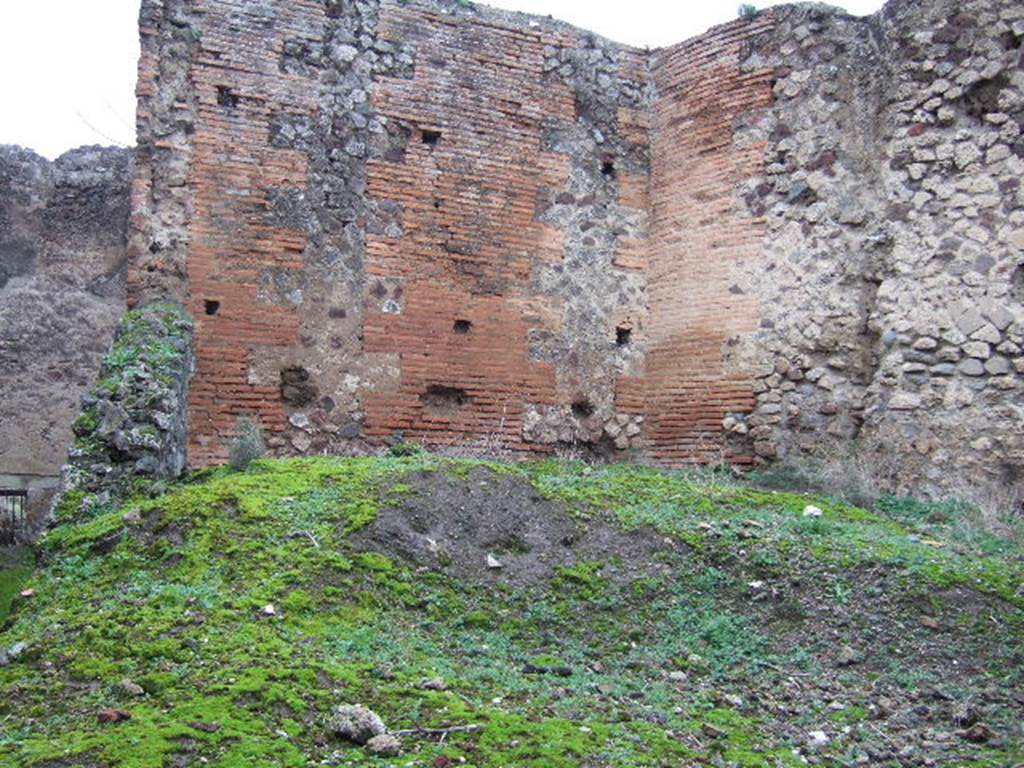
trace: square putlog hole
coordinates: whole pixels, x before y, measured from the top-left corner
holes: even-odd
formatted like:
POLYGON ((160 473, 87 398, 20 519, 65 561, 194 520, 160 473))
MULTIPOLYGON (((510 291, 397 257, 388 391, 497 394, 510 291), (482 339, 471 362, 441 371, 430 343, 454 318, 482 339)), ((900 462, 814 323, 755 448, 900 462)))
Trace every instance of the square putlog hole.
POLYGON ((616 345, 620 347, 626 346, 630 344, 632 340, 632 329, 625 326, 620 326, 616 328, 616 345))
POLYGON ((216 92, 217 102, 219 106, 230 108, 237 108, 240 102, 240 97, 229 87, 221 85, 216 87, 216 92))
POLYGON ((456 319, 453 324, 452 332, 458 335, 465 335, 471 332, 473 325, 471 321, 464 319, 456 319))
POLYGON ((432 129, 421 129, 421 142, 431 148, 435 147, 439 144, 442 135, 441 131, 432 129))

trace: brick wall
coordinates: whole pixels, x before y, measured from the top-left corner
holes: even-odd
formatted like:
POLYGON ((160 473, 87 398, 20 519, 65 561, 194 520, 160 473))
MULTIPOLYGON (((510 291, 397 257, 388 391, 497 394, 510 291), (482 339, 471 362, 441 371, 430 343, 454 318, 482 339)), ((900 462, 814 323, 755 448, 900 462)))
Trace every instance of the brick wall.
POLYGON ((651 234, 647 248, 649 309, 646 372, 641 384, 651 457, 667 463, 728 460, 739 463, 750 462, 750 453, 724 443, 721 423, 728 413, 748 411, 754 403, 749 372, 730 370, 726 363, 728 346, 758 327, 758 303, 733 285, 730 277, 737 264, 759 253, 764 222, 736 210, 735 193, 738 183, 760 172, 763 151, 760 143, 736 144, 736 124, 771 103, 771 72, 740 67, 750 40, 770 28, 771 20, 766 14, 753 21, 743 20, 717 28, 695 40, 655 52, 651 68, 658 95, 652 111, 651 234))
POLYGON ((770 100, 769 74, 740 70, 746 41, 771 26, 767 18, 724 26, 696 40, 649 55, 556 22, 443 3, 309 2, 262 4, 234 0, 148 1, 143 5, 143 57, 140 67, 140 158, 134 194, 132 295, 135 301, 166 293, 181 298, 197 320, 197 370, 190 395, 190 462, 201 465, 224 460, 239 416, 258 416, 278 453, 352 449, 406 438, 433 444, 478 445, 540 456, 567 446, 621 457, 627 450, 666 463, 749 459, 749 451, 722 443, 722 419, 752 407, 752 376, 728 362, 728 345, 757 325, 758 306, 729 282, 734 266, 757 249, 761 223, 734 210, 735 186, 758 171, 760 146, 735 144, 734 126, 770 100))
POLYGON ((649 189, 650 86, 646 53, 599 39, 563 24, 451 4, 386 2, 257 4, 232 0, 148 1, 143 4, 139 126, 141 167, 134 187, 131 296, 136 302, 167 294, 182 299, 197 320, 197 359, 190 404, 191 464, 223 461, 240 415, 256 415, 279 453, 350 449, 402 439, 461 445, 480 443, 521 453, 546 454, 565 444, 606 452, 642 447, 643 399, 622 394, 643 371, 649 189))
POLYGON ((552 364, 529 359, 527 344, 529 328, 554 310, 552 297, 537 296, 530 283, 539 263, 560 261, 565 248, 561 232, 535 217, 542 190, 563 187, 570 167, 566 157, 541 150, 544 120, 572 117, 575 102, 568 88, 543 81, 544 46, 561 42, 550 34, 484 20, 456 20, 436 10, 389 5, 377 31, 383 40, 400 40, 417 50, 413 77, 380 79, 371 98, 380 115, 409 127, 409 139, 401 156, 369 162, 367 193, 372 199, 397 203, 401 209, 401 233, 370 234, 367 244, 367 272, 402 286, 401 306, 393 314, 375 309, 365 316, 366 351, 398 354, 401 372, 396 388, 366 395, 366 436, 374 440, 399 433, 406 438, 446 444, 496 435, 508 448, 525 448, 521 439, 524 402, 554 403, 555 378, 552 364))

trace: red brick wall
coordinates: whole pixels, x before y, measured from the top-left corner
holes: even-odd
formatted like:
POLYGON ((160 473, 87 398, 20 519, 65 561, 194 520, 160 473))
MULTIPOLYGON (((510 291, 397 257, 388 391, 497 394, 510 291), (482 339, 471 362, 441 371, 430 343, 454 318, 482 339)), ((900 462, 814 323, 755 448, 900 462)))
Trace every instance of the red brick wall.
MULTIPOLYGON (((738 147, 734 144, 734 127, 740 116, 771 104, 771 72, 745 72, 739 66, 744 45, 771 25, 765 14, 752 21, 736 21, 682 44, 653 53, 651 70, 657 92, 651 120, 652 173, 650 237, 647 245, 649 315, 647 322, 646 374, 637 386, 642 391, 650 457, 668 464, 727 460, 745 464, 752 457, 724 446, 721 423, 727 412, 748 411, 753 407, 752 378, 726 369, 723 352, 732 337, 756 330, 758 318, 757 300, 731 292, 730 272, 739 261, 759 254, 764 223, 738 214, 736 207, 736 185, 758 173, 762 163, 762 146, 738 147)), ((628 388, 629 398, 636 400, 634 387, 628 388)))
POLYGON ((187 265, 189 292, 186 306, 197 320, 197 368, 190 393, 190 464, 201 466, 226 459, 226 445, 240 415, 256 414, 267 430, 281 429, 286 419, 278 388, 249 384, 248 376, 251 357, 257 347, 295 345, 300 318, 293 309, 261 299, 259 279, 268 270, 301 270, 306 235, 267 224, 267 193, 274 187, 306 188, 307 180, 306 156, 298 152, 273 148, 269 141, 269 121, 275 112, 314 113, 316 92, 307 79, 286 74, 278 68, 283 40, 310 35, 322 28, 323 4, 314 0, 296 0, 275 4, 272 25, 248 11, 244 0, 198 0, 202 23, 200 47, 191 74, 198 105, 189 180, 193 204, 187 265), (206 314, 207 301, 220 302, 216 315, 206 314))
MULTIPOLYGON (((374 76, 367 97, 382 126, 404 126, 409 136, 401 152, 371 154, 364 166, 368 211, 388 210, 388 226, 367 225, 370 214, 351 223, 363 231, 361 306, 345 309, 355 331, 344 341, 347 365, 370 360, 348 378, 359 383, 347 406, 360 412, 361 437, 375 444, 399 437, 433 443, 487 443, 520 452, 550 453, 554 442, 527 442, 522 424, 527 409, 561 408, 575 435, 600 436, 605 423, 623 413, 646 419, 631 424, 631 447, 646 445, 652 458, 669 463, 719 459, 722 416, 752 407, 751 378, 725 369, 723 346, 757 325, 757 305, 730 291, 729 269, 756 250, 762 225, 734 212, 734 187, 758 171, 759 147, 735 148, 733 121, 770 99, 769 75, 740 71, 740 47, 769 24, 765 19, 728 25, 694 41, 652 54, 620 47, 610 56, 624 85, 620 100, 600 105, 602 126, 618 133, 605 147, 631 153, 601 189, 614 188, 604 232, 617 229, 616 215, 635 221, 616 235, 607 266, 616 282, 623 275, 646 276, 647 308, 633 296, 602 310, 598 341, 575 351, 565 328, 569 300, 549 285, 568 254, 566 220, 544 215, 562 191, 579 186, 579 173, 601 166, 602 138, 594 157, 578 158, 563 147, 584 146, 596 128, 581 111, 580 95, 550 62, 554 51, 594 46, 586 33, 553 23, 532 23, 491 12, 443 12, 426 3, 383 2, 372 31, 383 49, 413 51, 414 67, 374 76), (615 398, 586 424, 573 422, 568 409, 581 388, 598 382, 615 398), (531 333, 557 338, 563 357, 531 354, 531 333), (615 348, 617 323, 631 327, 636 351, 625 357, 615 348), (548 151, 550 130, 584 137, 548 151), (656 96, 650 109, 636 90, 652 77, 656 96)), ((194 0, 190 11, 196 30, 187 94, 161 101, 163 64, 150 43, 140 69, 140 126, 151 127, 187 110, 193 125, 169 141, 156 136, 136 174, 135 297, 181 279, 154 280, 145 273, 174 273, 174 260, 149 257, 144 241, 162 231, 188 234, 180 292, 196 319, 198 364, 190 400, 190 463, 200 466, 224 460, 239 416, 255 414, 270 433, 286 433, 291 408, 283 400, 275 372, 300 359, 334 390, 318 392, 332 402, 345 370, 335 371, 312 327, 327 309, 288 301, 267 286, 288 274, 312 281, 327 279, 309 267, 310 250, 325 250, 305 232, 273 224, 271 194, 282 189, 312 195, 316 180, 308 151, 277 148, 271 141, 274 120, 285 114, 324 132, 323 88, 338 89, 324 4, 318 0, 256 5, 240 0, 194 0), (315 53, 303 75, 289 73, 281 54, 297 41, 315 53), (162 215, 153 204, 152 178, 170 178, 168 196, 183 203, 162 215), (187 166, 183 184, 173 180, 175 164, 187 166)), ((290 444, 299 451, 327 446, 315 437, 290 444)), ((166 35, 167 22, 152 21, 143 36, 166 35)), ((584 238, 576 234, 576 267, 584 238)))
POLYGON ((497 436, 506 447, 523 450, 521 422, 525 402, 553 403, 556 377, 550 364, 529 360, 526 333, 537 321, 533 304, 552 305, 549 297, 531 297, 531 279, 538 263, 558 261, 564 252, 561 233, 537 221, 535 211, 543 188, 562 188, 568 173, 569 158, 541 151, 541 134, 545 119, 574 119, 574 96, 566 86, 543 81, 543 47, 562 42, 548 34, 486 21, 457 21, 441 13, 393 4, 382 13, 379 36, 413 44, 418 52, 414 78, 382 80, 373 94, 374 105, 382 115, 415 126, 402 162, 370 162, 367 193, 373 198, 402 204, 401 237, 370 236, 367 246, 367 272, 401 280, 405 298, 401 316, 368 311, 365 322, 366 351, 399 353, 402 379, 397 389, 366 395, 366 433, 372 440, 400 432, 407 438, 447 443, 497 436), (432 385, 465 390, 464 402, 446 412, 423 402, 422 393, 432 385), (422 130, 441 132, 435 144, 424 144, 422 130), (456 319, 472 323, 468 334, 453 331, 456 319))

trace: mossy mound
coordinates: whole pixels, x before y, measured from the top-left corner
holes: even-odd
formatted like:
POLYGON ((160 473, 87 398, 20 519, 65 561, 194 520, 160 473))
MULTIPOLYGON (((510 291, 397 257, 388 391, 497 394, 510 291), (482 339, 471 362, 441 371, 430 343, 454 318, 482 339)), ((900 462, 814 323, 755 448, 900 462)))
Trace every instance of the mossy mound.
POLYGON ((875 512, 821 498, 758 490, 729 478, 639 468, 546 462, 510 465, 420 456, 257 461, 246 472, 207 471, 155 498, 139 498, 56 527, 43 542, 43 564, 20 582, 35 593, 15 600, 0 637, 0 650, 22 643, 24 649, 0 669, 0 764, 23 766, 287 766, 330 765, 504 766, 857 765, 1008 765, 1022 757, 1024 570, 1021 547, 1007 540, 956 537, 951 512, 924 514, 908 500, 888 500, 875 512), (335 706, 358 703, 371 707, 402 740, 400 756, 382 756, 337 738, 327 724, 335 706), (511 510, 480 489, 483 482, 529 510, 559 517, 553 532, 575 531, 550 547, 536 535, 509 538, 497 519, 511 510), (407 520, 406 543, 416 538, 413 558, 383 535, 398 520, 407 520), (459 508, 458 531, 436 526, 443 505, 459 508), (452 558, 481 558, 485 566, 461 571, 452 558), (616 529, 625 543, 618 553, 608 542, 616 529), (472 547, 435 538, 470 536, 472 547), (582 543, 600 528, 600 548, 582 543), (524 582, 514 572, 529 567, 533 576, 524 582))

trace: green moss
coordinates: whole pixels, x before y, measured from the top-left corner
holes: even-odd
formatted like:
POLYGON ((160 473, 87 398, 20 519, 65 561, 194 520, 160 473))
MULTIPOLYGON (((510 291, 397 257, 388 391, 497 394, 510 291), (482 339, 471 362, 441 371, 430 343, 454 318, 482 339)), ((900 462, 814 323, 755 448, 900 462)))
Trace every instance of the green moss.
POLYGON ((575 592, 581 597, 587 600, 595 600, 604 594, 608 586, 608 580, 600 575, 605 564, 598 562, 580 562, 570 566, 557 566, 555 582, 556 587, 575 592))
POLYGON ((13 601, 23 588, 33 570, 31 565, 25 564, 12 567, 0 569, 0 627, 7 618, 10 613, 13 601))
MULTIPOLYGON (((374 767, 417 761, 429 766, 440 753, 475 766, 560 766, 798 765, 801 759, 768 708, 732 709, 717 694, 750 684, 760 691, 783 685, 774 670, 810 669, 829 648, 776 646, 775 636, 797 637, 804 617, 782 616, 787 602, 801 612, 800 602, 786 595, 756 603, 748 582, 760 577, 781 585, 812 573, 815 600, 856 601, 860 566, 886 572, 912 609, 905 626, 912 627, 922 607, 947 617, 957 606, 920 598, 943 584, 969 585, 997 601, 1021 585, 1019 550, 984 555, 924 543, 926 533, 909 515, 861 510, 825 498, 757 490, 724 478, 641 468, 543 462, 519 465, 447 460, 420 453, 402 457, 257 460, 245 472, 204 471, 155 498, 139 497, 116 508, 85 504, 88 514, 66 514, 44 542, 44 563, 30 578, 37 595, 9 616, 0 647, 23 641, 32 649, 25 660, 0 668, 1 751, 14 765, 93 764, 138 768, 204 760, 218 766, 307 766, 340 752, 340 762, 374 767), (481 467, 528 479, 547 497, 564 502, 584 524, 600 515, 629 529, 647 527, 682 543, 657 556, 657 570, 627 580, 616 557, 559 568, 550 584, 528 589, 459 582, 442 573, 417 571, 398 559, 353 549, 348 533, 372 523, 382 505, 400 503, 418 488, 415 473, 440 471, 464 478, 481 467), (399 762, 324 737, 323 717, 340 702, 364 702, 396 729, 478 724, 479 730, 451 733, 444 742, 412 735, 399 762), (99 725, 96 714, 109 706, 132 713, 126 722, 99 725), (825 510, 818 521, 802 517, 808 502, 825 510), (133 698, 120 684, 128 678, 146 693, 133 698), (449 690, 423 688, 423 679, 444 679, 449 690), (670 683, 669 670, 686 671, 686 685, 670 683)), ((996 636, 996 644, 1008 647, 1021 626, 1021 611, 1008 603, 996 626, 987 616, 956 631, 996 636)), ((928 676, 881 664, 888 650, 879 646, 872 656, 887 684, 921 686, 928 676)), ((853 700, 840 712, 813 714, 856 729, 864 719, 863 702, 853 700)), ((991 658, 992 676, 1012 662, 991 658)), ((843 758, 838 748, 822 757, 823 765, 843 758)), ((65 501, 80 512, 85 497, 65 501)), ((869 688, 862 675, 849 690, 869 688)), ((1015 736, 1001 755, 1019 747, 1015 736)))

